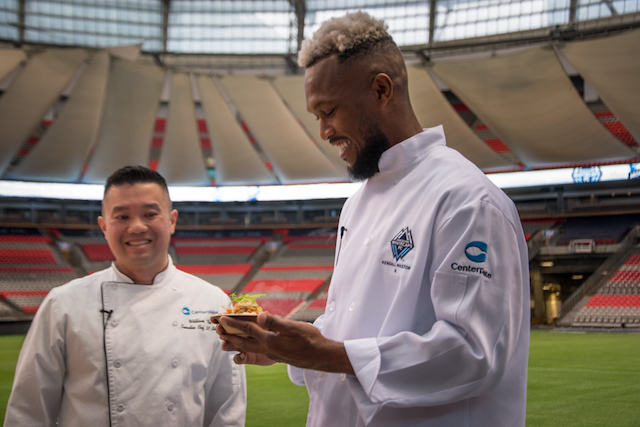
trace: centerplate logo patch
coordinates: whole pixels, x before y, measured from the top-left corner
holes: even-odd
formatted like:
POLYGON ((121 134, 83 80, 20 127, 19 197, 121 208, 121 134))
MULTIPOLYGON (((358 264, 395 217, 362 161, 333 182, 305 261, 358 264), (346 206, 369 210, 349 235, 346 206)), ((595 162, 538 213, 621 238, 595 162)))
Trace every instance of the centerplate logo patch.
POLYGON ((466 245, 465 250, 465 254, 468 259, 474 262, 479 263, 485 262, 487 255, 486 255, 488 247, 487 243, 480 241, 473 241, 466 245), (471 248, 476 248, 476 250, 481 252, 473 254, 474 250, 470 251, 471 248))
POLYGON ((396 261, 398 261, 403 258, 410 251, 414 248, 414 246, 411 232, 408 227, 401 230, 391 241, 391 246, 393 255, 396 261))
MULTIPOLYGON (((465 246, 464 252, 467 259, 475 263, 480 264, 484 263, 487 259, 488 246, 487 243, 480 241, 472 241, 465 246)), ((482 275, 491 280, 492 274, 483 267, 480 267, 476 265, 464 265, 453 262, 450 269, 463 272, 469 272, 482 275)))

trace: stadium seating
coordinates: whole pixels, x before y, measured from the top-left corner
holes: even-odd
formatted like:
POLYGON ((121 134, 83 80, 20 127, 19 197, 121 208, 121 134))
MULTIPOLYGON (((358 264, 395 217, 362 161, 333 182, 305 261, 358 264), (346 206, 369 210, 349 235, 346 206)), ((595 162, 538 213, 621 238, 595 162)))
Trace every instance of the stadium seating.
POLYGON ((314 293, 321 285, 325 283, 325 279, 310 279, 284 280, 264 279, 262 280, 251 280, 242 290, 247 293, 279 293, 283 292, 290 293, 314 293))
POLYGON ((332 274, 335 245, 335 236, 303 237, 286 237, 283 241, 283 245, 280 251, 270 260, 263 265, 249 283, 242 289, 242 293, 267 294, 259 300, 260 305, 267 311, 286 317, 293 316, 311 300, 327 283, 332 274))
POLYGON ((621 327, 640 328, 640 254, 633 254, 625 262, 598 291, 596 295, 592 296, 588 301, 574 316, 572 320, 572 326, 583 327, 621 327))
POLYGON ((291 319, 303 321, 312 322, 319 316, 324 313, 327 300, 328 296, 327 292, 323 292, 317 297, 307 302, 303 305, 294 313, 291 315, 291 319))
POLYGON ((48 236, 36 235, 27 235, 8 234, 4 235, 0 235, 0 266, 13 265, 13 266, 24 265, 36 265, 40 264, 53 265, 60 264, 61 261, 57 255, 52 249, 51 245, 52 241, 48 236))
POLYGON ((2 319, 13 318, 16 314, 21 315, 19 314, 24 314, 24 312, 17 310, 5 301, 4 299, 0 298, 0 319, 2 319))
POLYGON ((21 308, 26 314, 33 315, 35 314, 42 301, 49 291, 0 291, 0 298, 21 308))
POLYGON ((0 300, 2 304, 0 316, 13 316, 21 311, 25 314, 31 315, 35 313, 41 302, 51 289, 78 277, 75 270, 58 252, 53 244, 52 238, 48 236, 29 234, 25 235, 17 234, 6 234, 0 236, 0 300))
POLYGON ((523 219, 522 222, 523 230, 528 241, 531 236, 542 230, 549 230, 555 227, 561 220, 555 219, 523 219))
POLYGON ((321 287, 325 283, 325 279, 271 280, 268 279, 264 280, 252 280, 243 288, 242 293, 253 294, 267 294, 259 299, 259 303, 265 311, 285 317, 304 302, 310 295, 321 287))
POLYGON ((229 294, 248 273, 252 268, 252 264, 230 264, 226 265, 175 265, 178 269, 201 278, 206 281, 219 287, 229 294))
POLYGON ((336 238, 334 234, 333 236, 325 236, 311 237, 307 236, 299 237, 288 237, 283 240, 284 246, 276 258, 269 262, 269 265, 291 266, 296 265, 300 266, 319 265, 332 266, 334 261, 335 245, 336 238))
POLYGON ((9 234, 4 235, 0 235, 0 243, 36 243, 51 244, 52 240, 50 237, 41 235, 31 235, 9 234))
POLYGON ((176 258, 175 263, 182 265, 232 264, 246 264, 251 263, 252 258, 267 239, 265 238, 223 238, 191 237, 176 237, 172 239, 172 244, 175 249, 176 258))
POLYGON ((568 218, 564 223, 562 229, 562 233, 556 244, 559 245, 569 245, 573 240, 580 239, 591 239, 597 244, 613 244, 618 243, 635 224, 640 223, 640 215, 631 215, 599 216, 591 217, 580 217, 568 218))
POLYGON ((83 238, 76 238, 72 239, 66 238, 69 242, 75 246, 82 268, 89 273, 101 270, 110 266, 112 261, 115 259, 109 248, 107 243, 104 237, 85 237, 83 238))
POLYGON ((623 143, 629 146, 633 146, 636 145, 636 141, 627 129, 607 106, 603 102, 589 103, 589 107, 594 113, 594 114, 605 127, 619 140, 623 143))
POLYGON ((84 243, 80 245, 82 249, 86 255, 88 260, 93 261, 111 261, 116 260, 110 249, 107 243, 84 243))
POLYGON ((13 247, 15 248, 0 248, 0 264, 6 265, 23 264, 55 264, 58 262, 50 249, 20 248, 13 247))

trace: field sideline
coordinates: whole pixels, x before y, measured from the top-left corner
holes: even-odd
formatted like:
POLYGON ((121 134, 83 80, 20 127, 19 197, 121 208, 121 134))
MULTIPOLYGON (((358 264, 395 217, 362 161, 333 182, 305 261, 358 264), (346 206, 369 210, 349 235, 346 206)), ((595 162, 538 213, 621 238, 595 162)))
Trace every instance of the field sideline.
MULTIPOLYGON (((552 426, 575 427, 640 427, 640 334, 555 333, 547 331, 532 331, 531 341, 528 394, 527 427, 547 427, 552 426)), ((286 377, 286 366, 278 364, 268 368, 248 367, 248 402, 247 427, 275 427, 304 426, 308 399, 305 389, 291 384, 286 377)), ((0 425, 2 425, 18 353, 24 336, 0 336, 0 425)))

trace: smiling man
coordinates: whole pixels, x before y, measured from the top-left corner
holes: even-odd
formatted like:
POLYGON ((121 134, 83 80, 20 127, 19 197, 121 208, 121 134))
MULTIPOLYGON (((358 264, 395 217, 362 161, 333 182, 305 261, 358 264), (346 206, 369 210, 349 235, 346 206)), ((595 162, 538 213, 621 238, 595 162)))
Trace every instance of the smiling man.
POLYGON ((305 82, 307 109, 318 118, 321 136, 338 149, 353 178, 366 180, 361 188, 346 201, 340 217, 335 263, 324 314, 312 325, 261 313, 257 324, 221 317, 219 329, 225 350, 238 352, 235 362, 265 365, 275 361, 288 363, 291 381, 307 387, 310 401, 307 423, 308 427, 524 427, 525 419, 530 300, 527 247, 516 207, 481 171, 459 153, 447 147, 443 127, 422 129, 411 107, 405 63, 383 22, 359 11, 324 23, 299 52, 299 65, 306 67, 305 82), (225 325, 243 330, 248 338, 226 334, 225 325))
POLYGON ((168 254, 170 239, 175 230, 178 212, 172 208, 165 180, 156 172, 144 167, 124 167, 116 172, 106 182, 101 216, 98 221, 115 259, 111 267, 53 289, 43 301, 33 321, 21 351, 5 419, 5 426, 126 426, 168 425, 183 426, 244 426, 246 405, 246 383, 244 369, 233 363, 230 355, 222 351, 218 336, 208 318, 230 300, 222 290, 198 278, 177 270, 168 254))
MULTIPOLYGON (((156 274, 168 266, 168 250, 171 235, 174 233, 178 212, 172 209, 167 189, 155 182, 127 182, 134 179, 123 179, 120 175, 116 175, 107 183, 103 203, 103 215, 98 218, 99 225, 116 259, 116 268, 138 284, 151 284, 156 274)), ((149 174, 152 172, 142 171, 149 174)))

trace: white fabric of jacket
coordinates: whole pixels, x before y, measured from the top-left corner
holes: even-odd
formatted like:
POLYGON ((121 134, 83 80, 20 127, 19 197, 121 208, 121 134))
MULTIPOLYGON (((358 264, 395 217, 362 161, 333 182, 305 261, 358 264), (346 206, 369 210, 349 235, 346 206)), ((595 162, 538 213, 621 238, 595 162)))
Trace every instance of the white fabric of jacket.
POLYGON ((157 275, 152 285, 136 285, 113 266, 53 289, 44 300, 33 320, 20 353, 4 425, 8 427, 54 426, 58 420, 60 427, 96 427, 109 425, 118 426, 244 426, 246 406, 246 382, 244 368, 233 363, 232 354, 221 350, 221 342, 209 319, 211 314, 222 310, 221 305, 228 305, 229 299, 222 290, 196 277, 177 270, 169 257, 169 267, 157 275))
POLYGON ((353 427, 357 426, 448 427, 520 427, 525 425, 526 390, 530 319, 528 251, 518 214, 512 201, 478 169, 455 150, 446 147, 442 126, 429 129, 388 149, 379 160, 380 172, 368 180, 344 205, 339 224, 335 264, 325 312, 315 323, 326 337, 343 342, 356 375, 352 376, 289 368, 290 380, 299 385, 306 385, 310 398, 307 426, 353 427))

